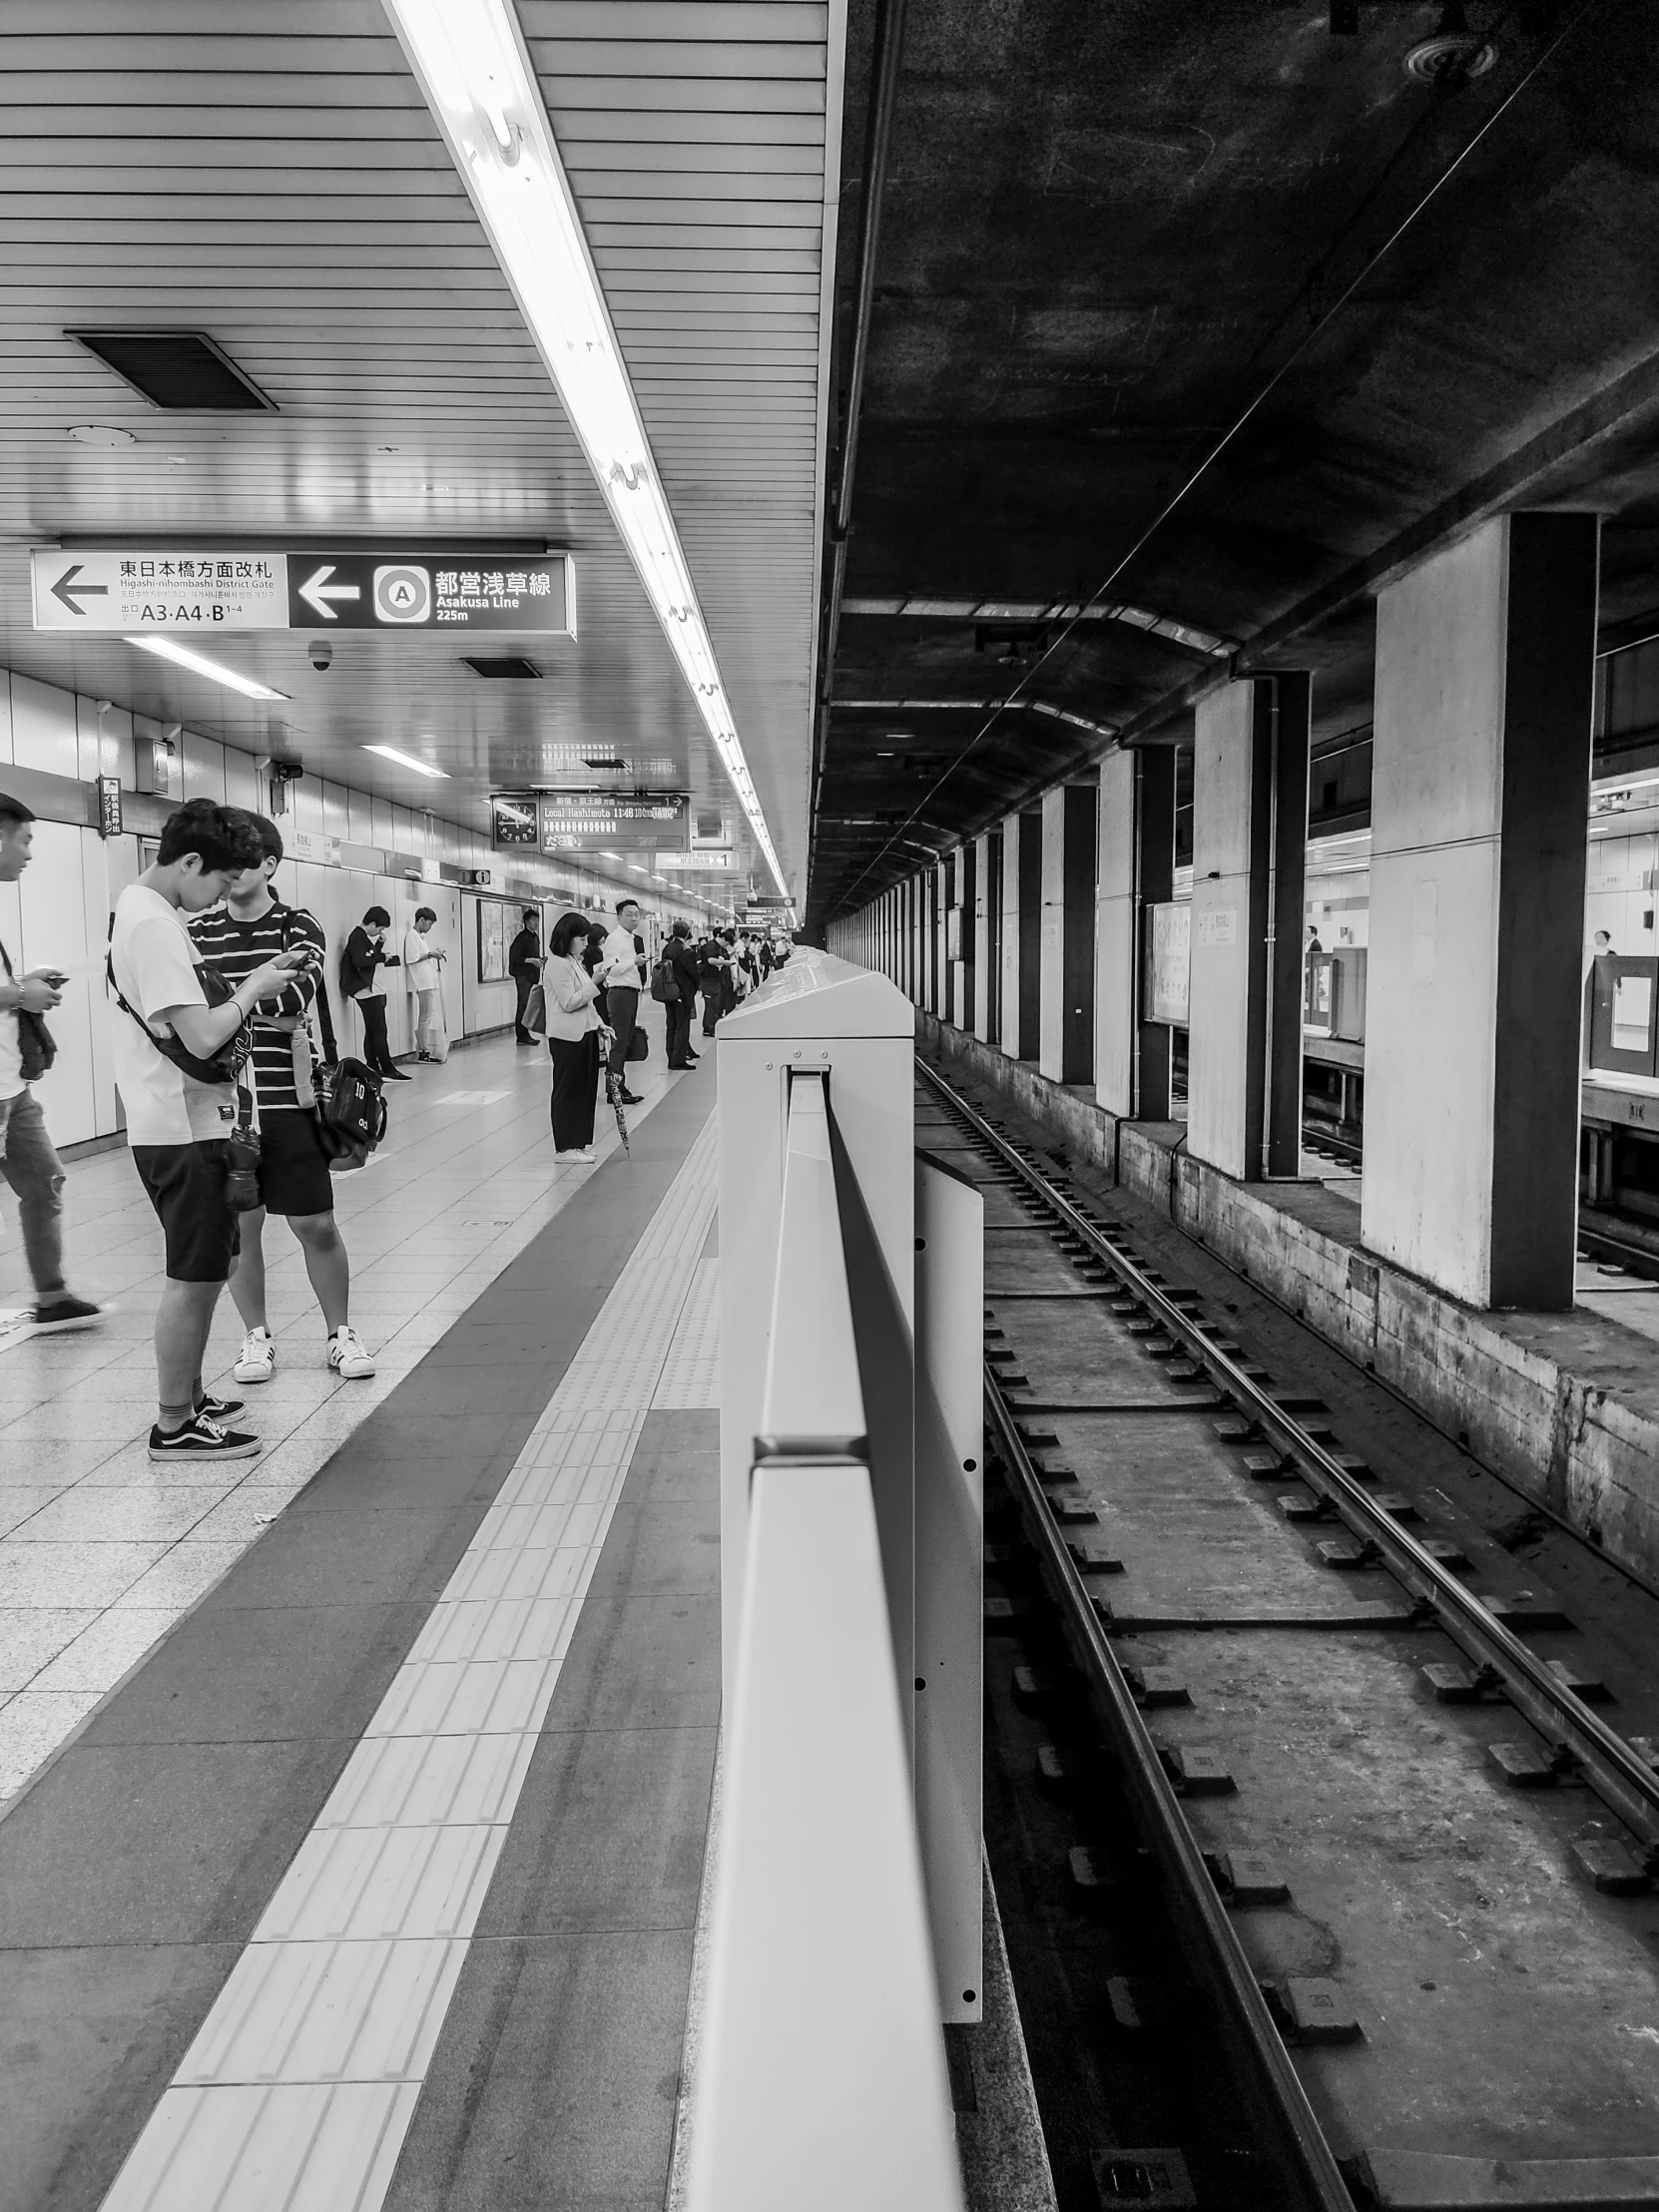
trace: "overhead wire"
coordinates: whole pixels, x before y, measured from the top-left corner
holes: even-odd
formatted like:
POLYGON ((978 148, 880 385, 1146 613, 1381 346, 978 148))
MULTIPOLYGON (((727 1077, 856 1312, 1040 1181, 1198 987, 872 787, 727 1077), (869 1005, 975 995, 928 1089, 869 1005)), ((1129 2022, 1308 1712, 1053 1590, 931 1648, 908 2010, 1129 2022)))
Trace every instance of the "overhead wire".
MULTIPOLYGON (((836 916, 848 910, 852 896, 912 824, 1022 696, 1039 671, 1068 642, 1091 608, 1101 601, 1165 523, 1256 416, 1278 386, 1479 147, 1559 49, 1603 1, 1581 0, 1580 6, 1551 37, 1503 97, 1379 246, 1365 257, 1361 267, 1282 360, 1114 564, 1099 586, 1067 621, 963 747, 837 901, 836 916)), ((1398 148, 1314 269, 1321 269, 1350 233, 1400 156, 1398 148)), ((1284 325, 1309 287, 1308 277, 1253 356, 1255 360, 1284 325)), ((1421 125, 1421 118, 1402 143, 1408 145, 1421 125)))

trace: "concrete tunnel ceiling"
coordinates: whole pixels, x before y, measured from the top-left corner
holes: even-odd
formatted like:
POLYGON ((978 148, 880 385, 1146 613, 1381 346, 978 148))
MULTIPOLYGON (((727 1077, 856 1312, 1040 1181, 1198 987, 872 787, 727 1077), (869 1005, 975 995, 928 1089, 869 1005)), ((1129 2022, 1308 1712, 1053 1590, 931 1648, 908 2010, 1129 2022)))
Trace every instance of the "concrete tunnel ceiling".
MULTIPOLYGON (((1602 642, 1638 633, 1659 602, 1659 271, 1651 247, 1659 228, 1659 11, 1618 0, 1467 0, 1466 25, 1490 66, 1440 87, 1406 74, 1405 54, 1444 27, 1442 6, 1361 0, 1358 36, 1335 35, 1321 0, 1142 0, 1016 8, 988 0, 908 0, 884 189, 845 580, 814 826, 810 920, 851 909, 1104 750, 1100 728, 1152 743, 1190 734, 1190 698, 1228 662, 1135 623, 859 611, 871 602, 1040 607, 1085 603, 1279 370, 1267 398, 1103 594, 1238 646, 1237 668, 1315 667, 1316 735, 1370 717, 1372 607, 1377 579, 1471 516, 1514 504, 1592 506, 1604 514, 1602 642), (984 730, 992 704, 1017 692, 1027 703, 984 730)), ((843 416, 876 0, 854 0, 850 18, 837 344, 843 416)))

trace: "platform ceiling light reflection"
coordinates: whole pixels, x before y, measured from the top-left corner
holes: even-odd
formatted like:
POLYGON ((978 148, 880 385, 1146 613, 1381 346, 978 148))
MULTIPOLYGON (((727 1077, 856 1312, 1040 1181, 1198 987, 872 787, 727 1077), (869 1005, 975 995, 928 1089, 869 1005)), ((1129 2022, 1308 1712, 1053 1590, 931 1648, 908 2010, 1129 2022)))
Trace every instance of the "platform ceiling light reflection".
POLYGON ((281 701, 289 696, 214 661, 168 638, 147 635, 132 637, 129 642, 144 650, 255 700, 281 701))
POLYGON ((427 778, 448 780, 448 773, 386 745, 371 744, 363 746, 363 750, 427 778))
POLYGON ((782 893, 786 885, 739 738, 712 645, 541 97, 510 0, 385 0, 391 18, 654 608, 782 893))

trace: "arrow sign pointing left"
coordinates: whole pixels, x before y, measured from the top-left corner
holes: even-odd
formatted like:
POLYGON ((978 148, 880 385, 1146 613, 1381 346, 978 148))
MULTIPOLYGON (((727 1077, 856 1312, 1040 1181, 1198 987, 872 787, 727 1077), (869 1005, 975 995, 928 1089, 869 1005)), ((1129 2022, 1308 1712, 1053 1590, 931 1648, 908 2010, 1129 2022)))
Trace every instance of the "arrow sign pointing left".
POLYGON ((334 574, 334 564, 323 564, 307 579, 297 587, 299 595, 326 621, 339 619, 329 601, 357 601, 360 597, 360 588, 354 585, 330 584, 326 580, 334 574))
POLYGON ((108 597, 108 586, 88 583, 77 584, 75 580, 83 574, 82 564, 73 564, 51 587, 53 595, 74 615, 84 615, 87 610, 78 602, 81 596, 108 597))

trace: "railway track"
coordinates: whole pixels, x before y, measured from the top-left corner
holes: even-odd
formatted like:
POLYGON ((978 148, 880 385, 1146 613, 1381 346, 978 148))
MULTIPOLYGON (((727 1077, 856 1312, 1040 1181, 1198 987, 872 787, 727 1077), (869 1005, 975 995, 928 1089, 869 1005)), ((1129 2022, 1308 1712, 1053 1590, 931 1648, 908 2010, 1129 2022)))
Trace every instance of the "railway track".
MULTIPOLYGON (((1658 1772, 1642 1720, 1659 1721, 1652 1684, 1575 1623, 1533 1569, 1473 1535, 1444 1491, 1345 1449, 1319 1396, 1262 1369, 1203 1298, 1164 1279, 1111 1201, 1093 1199, 921 1062, 916 1141, 980 1183, 986 1202, 986 1421, 1009 1531, 988 1549, 991 1731, 1009 1778, 1008 1835, 1045 1837, 1048 1875, 1064 1860, 1064 1899, 1037 1907, 1027 1962, 1040 2011, 1064 2011, 1096 2055, 1054 2050, 1045 2113, 1062 2206, 1209 2203, 1399 2207, 1659 2203, 1658 1772), (1199 2057, 1213 2071, 1195 2104, 1190 2077, 1199 2057), (1041 1962, 1072 1943, 1081 1968, 1041 1962)), ((1039 2025, 1033 2051, 1043 2098, 1045 2045, 1064 2041, 1039 2025)))

